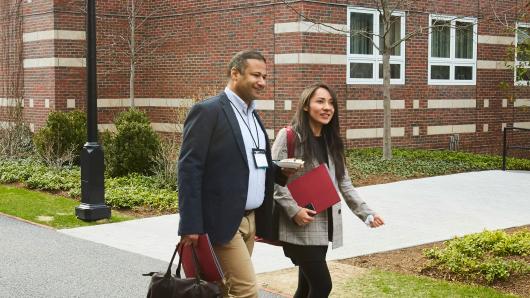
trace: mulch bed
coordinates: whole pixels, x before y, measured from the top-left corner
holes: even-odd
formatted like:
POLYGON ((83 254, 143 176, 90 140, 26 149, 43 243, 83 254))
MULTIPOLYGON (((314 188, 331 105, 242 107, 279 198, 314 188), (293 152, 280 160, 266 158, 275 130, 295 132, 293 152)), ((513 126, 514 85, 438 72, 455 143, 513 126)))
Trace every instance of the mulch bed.
MULTIPOLYGON (((428 244, 386 252, 368 255, 342 260, 340 262, 360 267, 374 269, 378 269, 409 274, 413 274, 421 276, 428 276, 434 278, 452 281, 457 281, 466 282, 444 272, 441 272, 428 268, 429 261, 423 254, 423 250, 437 246, 442 246, 444 242, 437 242, 428 244)), ((482 283, 482 285, 494 288, 503 292, 515 294, 524 297, 530 297, 530 274, 513 276, 504 281, 498 281, 491 284, 482 283)), ((504 230, 509 233, 525 229, 529 229, 530 225, 518 227, 504 230)), ((530 262, 530 258, 526 258, 530 262)))

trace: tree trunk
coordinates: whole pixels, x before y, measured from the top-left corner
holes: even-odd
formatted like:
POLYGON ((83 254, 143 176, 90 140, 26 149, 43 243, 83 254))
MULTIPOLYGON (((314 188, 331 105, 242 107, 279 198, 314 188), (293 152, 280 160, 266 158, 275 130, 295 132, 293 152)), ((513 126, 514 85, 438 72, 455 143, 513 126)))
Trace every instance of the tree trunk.
POLYGON ((391 51, 390 47, 391 45, 390 34, 387 34, 390 29, 391 16, 387 9, 385 10, 385 14, 383 18, 384 23, 383 27, 384 31, 383 64, 383 88, 384 104, 383 102, 384 110, 384 121, 383 144, 383 160, 392 160, 391 129, 391 116, 390 75, 390 55, 391 51))
POLYGON ((383 145, 383 159, 388 160, 392 159, 391 131, 391 107, 390 84, 390 64, 389 60, 390 56, 387 52, 383 56, 383 88, 384 104, 383 102, 384 110, 384 122, 383 145))
POLYGON ((130 23, 129 21, 130 29, 130 45, 129 43, 130 49, 130 80, 129 85, 130 99, 131 107, 135 108, 135 69, 136 59, 135 36, 135 25, 136 27, 135 21, 136 13, 135 0, 131 0, 130 23))
POLYGON ((135 64, 132 57, 131 56, 130 75, 130 83, 129 81, 130 97, 131 107, 135 108, 135 64))

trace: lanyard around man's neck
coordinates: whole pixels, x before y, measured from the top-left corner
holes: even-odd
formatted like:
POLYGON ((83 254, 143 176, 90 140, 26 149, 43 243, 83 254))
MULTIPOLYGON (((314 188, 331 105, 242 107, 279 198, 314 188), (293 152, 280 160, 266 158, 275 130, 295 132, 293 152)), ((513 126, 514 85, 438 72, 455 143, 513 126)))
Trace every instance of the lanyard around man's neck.
POLYGON ((256 121, 256 118, 253 112, 252 111, 252 116, 254 121, 257 139, 257 143, 256 140, 254 138, 252 131, 249 125, 245 120, 243 116, 239 110, 232 101, 229 100, 230 103, 234 108, 247 128, 249 132, 253 142, 257 149, 259 149, 260 141, 259 134, 256 121))

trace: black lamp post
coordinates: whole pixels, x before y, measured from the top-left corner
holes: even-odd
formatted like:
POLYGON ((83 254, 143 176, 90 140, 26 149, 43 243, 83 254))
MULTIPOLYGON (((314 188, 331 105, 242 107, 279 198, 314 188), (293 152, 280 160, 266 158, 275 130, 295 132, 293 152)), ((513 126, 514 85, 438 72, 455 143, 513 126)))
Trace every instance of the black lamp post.
POLYGON ((110 218, 111 214, 110 208, 105 205, 104 194, 104 157, 102 148, 98 143, 97 114, 97 85, 96 62, 96 45, 95 0, 86 0, 87 16, 86 26, 87 52, 86 56, 87 74, 87 142, 84 146, 81 155, 81 204, 76 209, 76 216, 80 219, 88 221, 93 221, 105 218, 110 218))

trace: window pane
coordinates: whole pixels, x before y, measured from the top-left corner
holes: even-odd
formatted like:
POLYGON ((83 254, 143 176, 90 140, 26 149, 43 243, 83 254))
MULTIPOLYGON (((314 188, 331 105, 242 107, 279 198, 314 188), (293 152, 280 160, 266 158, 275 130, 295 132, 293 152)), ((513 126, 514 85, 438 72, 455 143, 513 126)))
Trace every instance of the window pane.
POLYGON ((517 38, 517 45, 518 49, 517 54, 517 60, 520 61, 530 61, 530 28, 522 27, 518 27, 517 38))
POLYGON ((450 78, 450 67, 448 66, 440 66, 435 65, 431 66, 431 79, 449 80, 450 78))
MULTIPOLYGON (((390 67, 390 75, 391 79, 399 79, 400 77, 400 64, 391 64, 390 67)), ((383 65, 381 64, 379 64, 379 78, 382 79, 383 77, 383 65)))
POLYGON ((373 54, 373 46, 372 42, 373 34, 373 15, 371 14, 360 13, 352 12, 350 15, 350 33, 351 37, 350 42, 350 54, 373 54))
POLYGON ((456 45, 455 54, 456 58, 473 59, 473 23, 465 22, 456 22, 455 26, 456 28, 456 39, 455 43, 456 45))
POLYGON ((373 78, 373 64, 363 63, 350 63, 350 78, 369 78, 369 79, 373 78))
MULTIPOLYGON (((391 26, 389 32, 387 33, 390 37, 391 41, 391 44, 393 44, 401 38, 401 17, 397 16, 392 16, 391 19, 391 26)), ((384 40, 383 36, 384 32, 384 28, 383 17, 380 16, 380 41, 379 39, 380 54, 383 54, 382 49, 384 49, 384 40)), ((400 54, 400 45, 395 46, 391 51, 391 55, 395 56, 399 56, 400 54)))
POLYGON ((516 77, 517 81, 530 81, 530 68, 517 68, 517 75, 516 77))
POLYGON ((472 80, 473 78, 473 67, 469 66, 455 66, 455 80, 472 80))
POLYGON ((450 21, 433 20, 432 23, 431 49, 431 56, 434 57, 450 58, 450 21))

